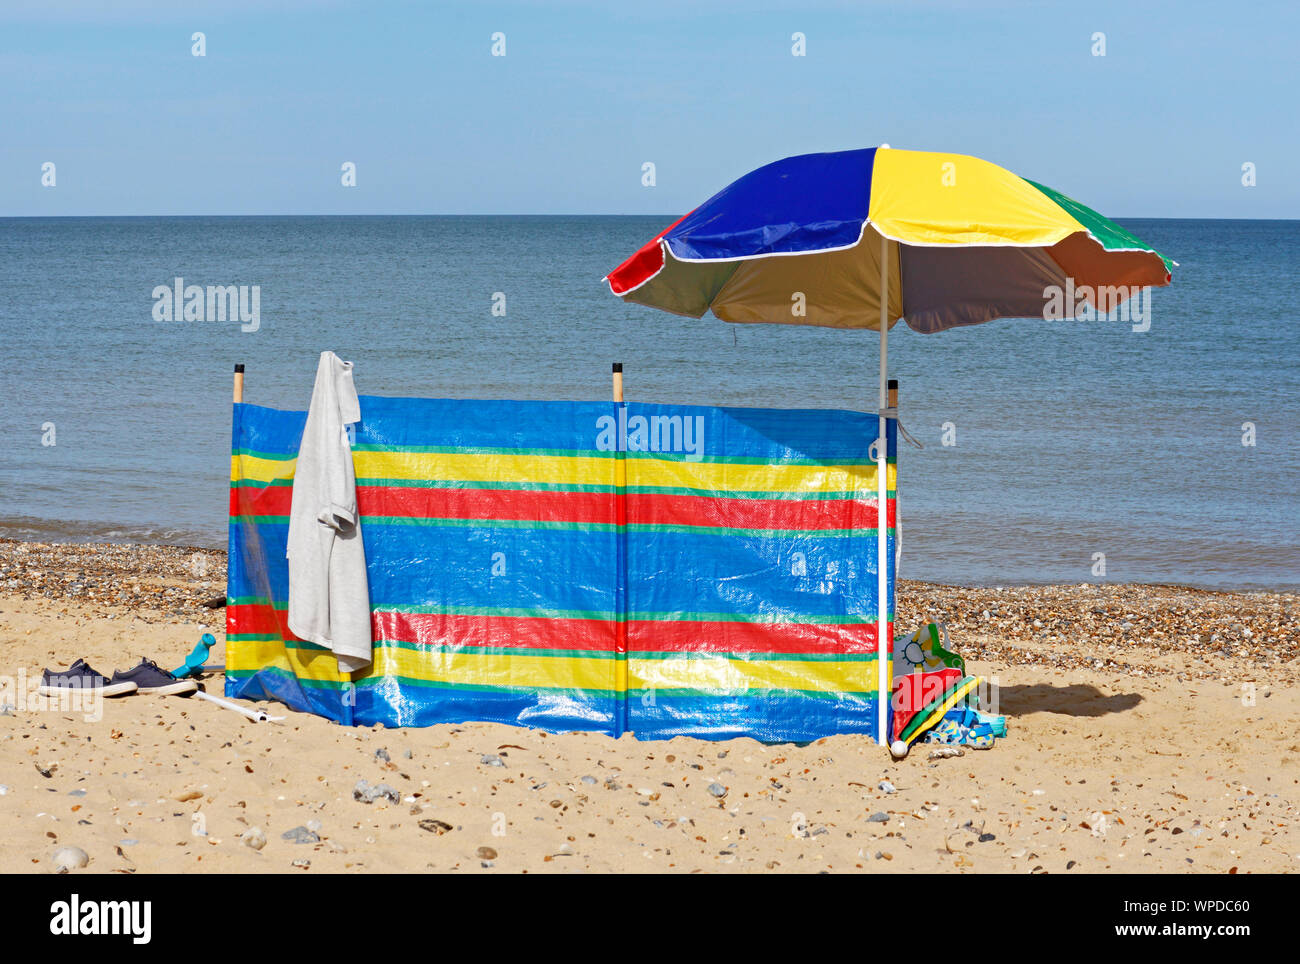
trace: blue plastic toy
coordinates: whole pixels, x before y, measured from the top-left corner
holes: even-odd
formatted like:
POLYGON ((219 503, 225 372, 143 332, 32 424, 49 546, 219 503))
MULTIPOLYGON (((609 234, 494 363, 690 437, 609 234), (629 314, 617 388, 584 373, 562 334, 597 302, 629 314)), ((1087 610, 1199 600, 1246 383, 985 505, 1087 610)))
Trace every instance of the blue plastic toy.
POLYGON ((183 679, 192 675, 196 675, 205 668, 204 664, 211 648, 215 645, 216 641, 212 634, 204 633, 199 642, 191 653, 186 659, 184 665, 173 671, 173 675, 179 679, 183 679))

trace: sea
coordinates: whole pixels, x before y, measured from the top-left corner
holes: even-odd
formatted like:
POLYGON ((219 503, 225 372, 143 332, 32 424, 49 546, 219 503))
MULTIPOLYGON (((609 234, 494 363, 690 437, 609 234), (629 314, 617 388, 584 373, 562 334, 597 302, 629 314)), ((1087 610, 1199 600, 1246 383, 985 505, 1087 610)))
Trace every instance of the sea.
MULTIPOLYGON (((322 349, 352 361, 362 394, 493 399, 607 399, 612 362, 624 364, 626 398, 650 402, 755 407, 876 410, 878 368, 877 333, 686 319, 618 301, 601 278, 675 218, 669 216, 267 217, 0 218, 0 303, 5 443, 0 450, 0 536, 28 540, 147 542, 216 548, 225 545, 233 365, 246 365, 246 401, 275 407, 305 409, 322 349), (244 286, 249 320, 162 320, 161 293, 182 284, 244 286)), ((1150 292, 1149 328, 1116 319, 1057 321, 1010 319, 924 336, 899 323, 889 338, 889 372, 899 380, 901 423, 921 447, 904 444, 900 452, 901 577, 959 585, 1126 582, 1177 584, 1223 590, 1300 588, 1300 301, 1300 221, 1124 219, 1124 226, 1178 262, 1172 285, 1150 292)))

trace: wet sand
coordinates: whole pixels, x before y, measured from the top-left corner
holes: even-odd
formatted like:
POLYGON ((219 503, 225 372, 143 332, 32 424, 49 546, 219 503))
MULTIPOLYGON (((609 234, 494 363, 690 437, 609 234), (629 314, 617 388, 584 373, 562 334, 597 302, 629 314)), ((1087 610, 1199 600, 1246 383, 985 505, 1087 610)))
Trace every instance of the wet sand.
MULTIPOLYGON (((88 872, 678 872, 1274 872, 1300 869, 1300 598, 1293 594, 1233 594, 1148 586, 957 588, 904 582, 900 586, 900 627, 942 617, 971 671, 995 679, 1010 731, 993 749, 935 761, 921 744, 901 763, 860 737, 833 737, 805 746, 765 746, 751 740, 646 742, 473 723, 404 730, 352 729, 279 708, 285 722, 258 724, 193 698, 130 696, 85 712, 0 698, 0 872, 51 872, 54 851, 72 845, 89 854, 88 872), (361 780, 393 791, 367 804, 353 797, 361 780)), ((149 656, 168 668, 179 664, 204 630, 222 638, 223 612, 201 606, 225 591, 221 553, 172 547, 43 545, 0 541, 0 674, 16 684, 81 656, 108 675, 149 656)), ((220 695, 222 678, 213 674, 204 686, 220 695)))

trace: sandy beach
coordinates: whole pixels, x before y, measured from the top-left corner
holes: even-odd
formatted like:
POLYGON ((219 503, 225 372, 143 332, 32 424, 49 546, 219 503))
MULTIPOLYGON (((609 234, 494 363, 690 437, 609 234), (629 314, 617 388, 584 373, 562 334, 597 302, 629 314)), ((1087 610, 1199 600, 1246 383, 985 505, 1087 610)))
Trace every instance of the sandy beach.
MULTIPOLYGON (((777 872, 1250 873, 1300 870, 1300 595, 1212 592, 1131 584, 970 589, 900 582, 900 628, 942 618, 972 671, 995 680, 1010 733, 991 750, 934 760, 921 744, 901 763, 859 736, 768 746, 749 740, 648 742, 471 723, 409 730, 348 729, 279 707, 285 722, 257 724, 198 699, 134 696, 104 702, 99 715, 14 698, 43 670, 83 657, 107 675, 150 656, 168 669, 180 663, 203 631, 222 639, 224 611, 203 606, 225 592, 225 555, 208 550, 154 546, 54 545, 0 541, 0 669, 9 695, 0 696, 0 871, 47 873, 58 847, 79 846, 91 859, 84 873, 471 871, 476 872, 777 872), (369 803, 353 797, 361 780, 393 790, 369 803)), ((207 692, 222 693, 220 674, 205 677, 207 692)))

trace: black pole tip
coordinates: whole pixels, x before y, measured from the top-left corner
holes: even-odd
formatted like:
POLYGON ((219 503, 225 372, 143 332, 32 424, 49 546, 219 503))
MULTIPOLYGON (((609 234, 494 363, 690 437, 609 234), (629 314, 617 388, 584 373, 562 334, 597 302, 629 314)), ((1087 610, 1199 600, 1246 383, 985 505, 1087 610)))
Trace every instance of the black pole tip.
POLYGON ((619 362, 612 363, 612 373, 621 373, 623 370, 623 364, 619 362))
POLYGON ((899 386, 899 381, 896 379, 889 379, 887 383, 888 390, 897 390, 899 386))
POLYGON ((245 370, 245 365, 241 363, 236 363, 234 366, 234 373, 243 373, 245 370))

